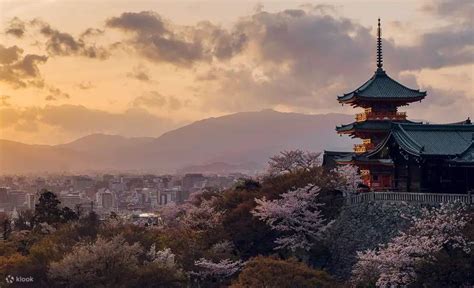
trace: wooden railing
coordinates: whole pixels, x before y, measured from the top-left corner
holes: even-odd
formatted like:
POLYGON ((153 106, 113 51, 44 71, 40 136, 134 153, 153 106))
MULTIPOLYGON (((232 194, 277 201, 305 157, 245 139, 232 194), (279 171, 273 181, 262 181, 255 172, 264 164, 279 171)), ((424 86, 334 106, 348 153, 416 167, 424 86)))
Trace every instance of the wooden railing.
POLYGON ((405 112, 389 112, 385 113, 381 112, 365 112, 361 113, 357 113, 355 118, 357 122, 359 122, 369 120, 405 120, 407 116, 405 112))
POLYGON ((351 205, 359 204, 366 202, 407 202, 429 204, 433 204, 453 202, 459 202, 469 204, 474 203, 474 195, 464 194, 452 194, 430 193, 423 193, 401 192, 368 192, 364 193, 361 193, 357 195, 350 196, 346 198, 346 204, 351 205))
POLYGON ((362 153, 366 152, 375 148, 375 145, 371 143, 367 144, 355 144, 354 147, 354 152, 358 153, 362 153))

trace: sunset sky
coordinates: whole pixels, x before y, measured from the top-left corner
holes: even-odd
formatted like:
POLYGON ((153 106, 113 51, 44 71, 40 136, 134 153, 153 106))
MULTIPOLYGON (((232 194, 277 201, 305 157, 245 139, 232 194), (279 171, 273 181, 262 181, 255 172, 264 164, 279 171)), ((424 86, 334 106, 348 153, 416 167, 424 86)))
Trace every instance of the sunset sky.
POLYGON ((29 143, 62 143, 96 132, 132 136, 158 136, 166 131, 200 119, 242 111, 269 109, 306 113, 356 113, 349 107, 341 107, 336 100, 336 96, 354 89, 370 78, 375 69, 376 28, 377 18, 382 17, 384 66, 389 75, 410 87, 427 90, 428 95, 422 103, 414 103, 406 109, 410 118, 441 122, 461 121, 474 114, 474 2, 470 0, 326 1, 185 1, 21 0, 0 0, 0 138, 29 143))

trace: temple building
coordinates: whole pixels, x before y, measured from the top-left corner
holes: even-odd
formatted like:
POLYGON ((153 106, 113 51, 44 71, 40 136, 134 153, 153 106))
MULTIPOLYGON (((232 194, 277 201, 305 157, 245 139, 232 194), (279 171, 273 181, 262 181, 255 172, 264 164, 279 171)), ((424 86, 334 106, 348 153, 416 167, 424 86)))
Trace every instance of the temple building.
POLYGON ((337 133, 349 135, 350 137, 362 139, 362 143, 355 145, 353 152, 345 152, 325 151, 323 163, 330 168, 340 165, 356 165, 359 169, 365 185, 374 191, 438 192, 449 193, 464 193, 474 188, 474 126, 469 119, 458 123, 433 125, 420 122, 409 121, 405 112, 398 110, 402 107, 414 102, 420 102, 427 96, 426 92, 404 86, 390 77, 383 68, 381 28, 379 19, 377 36, 377 67, 373 76, 359 88, 336 98, 341 103, 364 109, 362 113, 356 114, 355 122, 349 124, 336 127, 337 133))

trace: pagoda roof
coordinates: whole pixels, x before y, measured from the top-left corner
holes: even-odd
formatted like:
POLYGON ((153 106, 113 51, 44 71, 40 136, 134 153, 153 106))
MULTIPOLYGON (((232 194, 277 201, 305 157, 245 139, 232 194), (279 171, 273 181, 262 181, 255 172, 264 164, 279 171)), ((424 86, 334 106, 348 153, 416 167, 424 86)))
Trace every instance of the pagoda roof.
POLYGON ((356 153, 352 151, 329 151, 325 150, 323 156, 323 161, 322 165, 327 168, 332 169, 336 167, 336 163, 338 162, 340 158, 350 157, 356 153))
POLYGON ((407 120, 403 121, 381 120, 365 120, 367 121, 355 122, 339 126, 336 127, 336 131, 340 133, 349 133, 355 130, 364 130, 371 131, 378 130, 387 131, 391 129, 392 125, 392 123, 413 123, 420 124, 422 123, 418 123, 407 120))
POLYGON ((377 154, 386 144, 390 139, 394 140, 402 150, 414 156, 427 157, 435 156, 453 158, 463 154, 472 145, 474 130, 474 125, 470 124, 425 124, 403 123, 393 123, 390 133, 385 140, 381 143, 372 151, 366 154, 368 157, 377 154))
POLYGON ((352 154, 345 155, 338 157, 335 158, 335 162, 339 164, 343 164, 372 165, 393 166, 394 164, 393 160, 391 159, 372 159, 363 154, 352 153, 352 154))
POLYGON ((402 102, 412 102, 422 100, 426 95, 426 91, 422 91, 409 88, 399 83, 387 75, 385 71, 380 68, 378 68, 372 77, 360 87, 351 92, 338 97, 338 101, 341 103, 350 103, 358 100, 369 101, 392 100, 396 100, 402 102))

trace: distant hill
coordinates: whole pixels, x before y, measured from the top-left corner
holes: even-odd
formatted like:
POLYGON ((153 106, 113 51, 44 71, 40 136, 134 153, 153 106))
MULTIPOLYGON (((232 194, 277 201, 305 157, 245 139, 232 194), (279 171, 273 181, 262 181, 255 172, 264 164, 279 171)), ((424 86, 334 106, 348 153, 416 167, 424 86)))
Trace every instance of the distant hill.
POLYGON ((152 142, 156 138, 150 137, 137 137, 129 138, 117 135, 93 134, 86 136, 69 143, 57 145, 55 147, 72 150, 79 152, 86 152, 95 155, 101 155, 111 153, 115 153, 123 149, 131 148, 152 142))
POLYGON ((264 166, 270 156, 286 149, 300 149, 314 151, 333 149, 350 149, 352 142, 346 137, 338 137, 334 129, 336 125, 353 121, 353 116, 341 114, 312 115, 293 113, 283 113, 270 110, 256 112, 243 112, 220 117, 205 119, 168 132, 157 138, 146 137, 138 138, 128 138, 115 135, 93 134, 68 143, 54 146, 42 145, 29 145, 0 139, 0 173, 7 173, 81 171, 136 171, 160 173, 164 172, 187 171, 186 169, 208 169, 201 166, 211 165, 212 171, 219 170, 219 165, 223 170, 242 169, 253 169, 264 166))
POLYGON ((44 145, 29 145, 11 141, 4 140, 0 140, 0 173, 32 173, 41 172, 43 173, 50 172, 54 173, 64 171, 80 171, 88 169, 98 160, 86 154, 57 147, 44 145))

